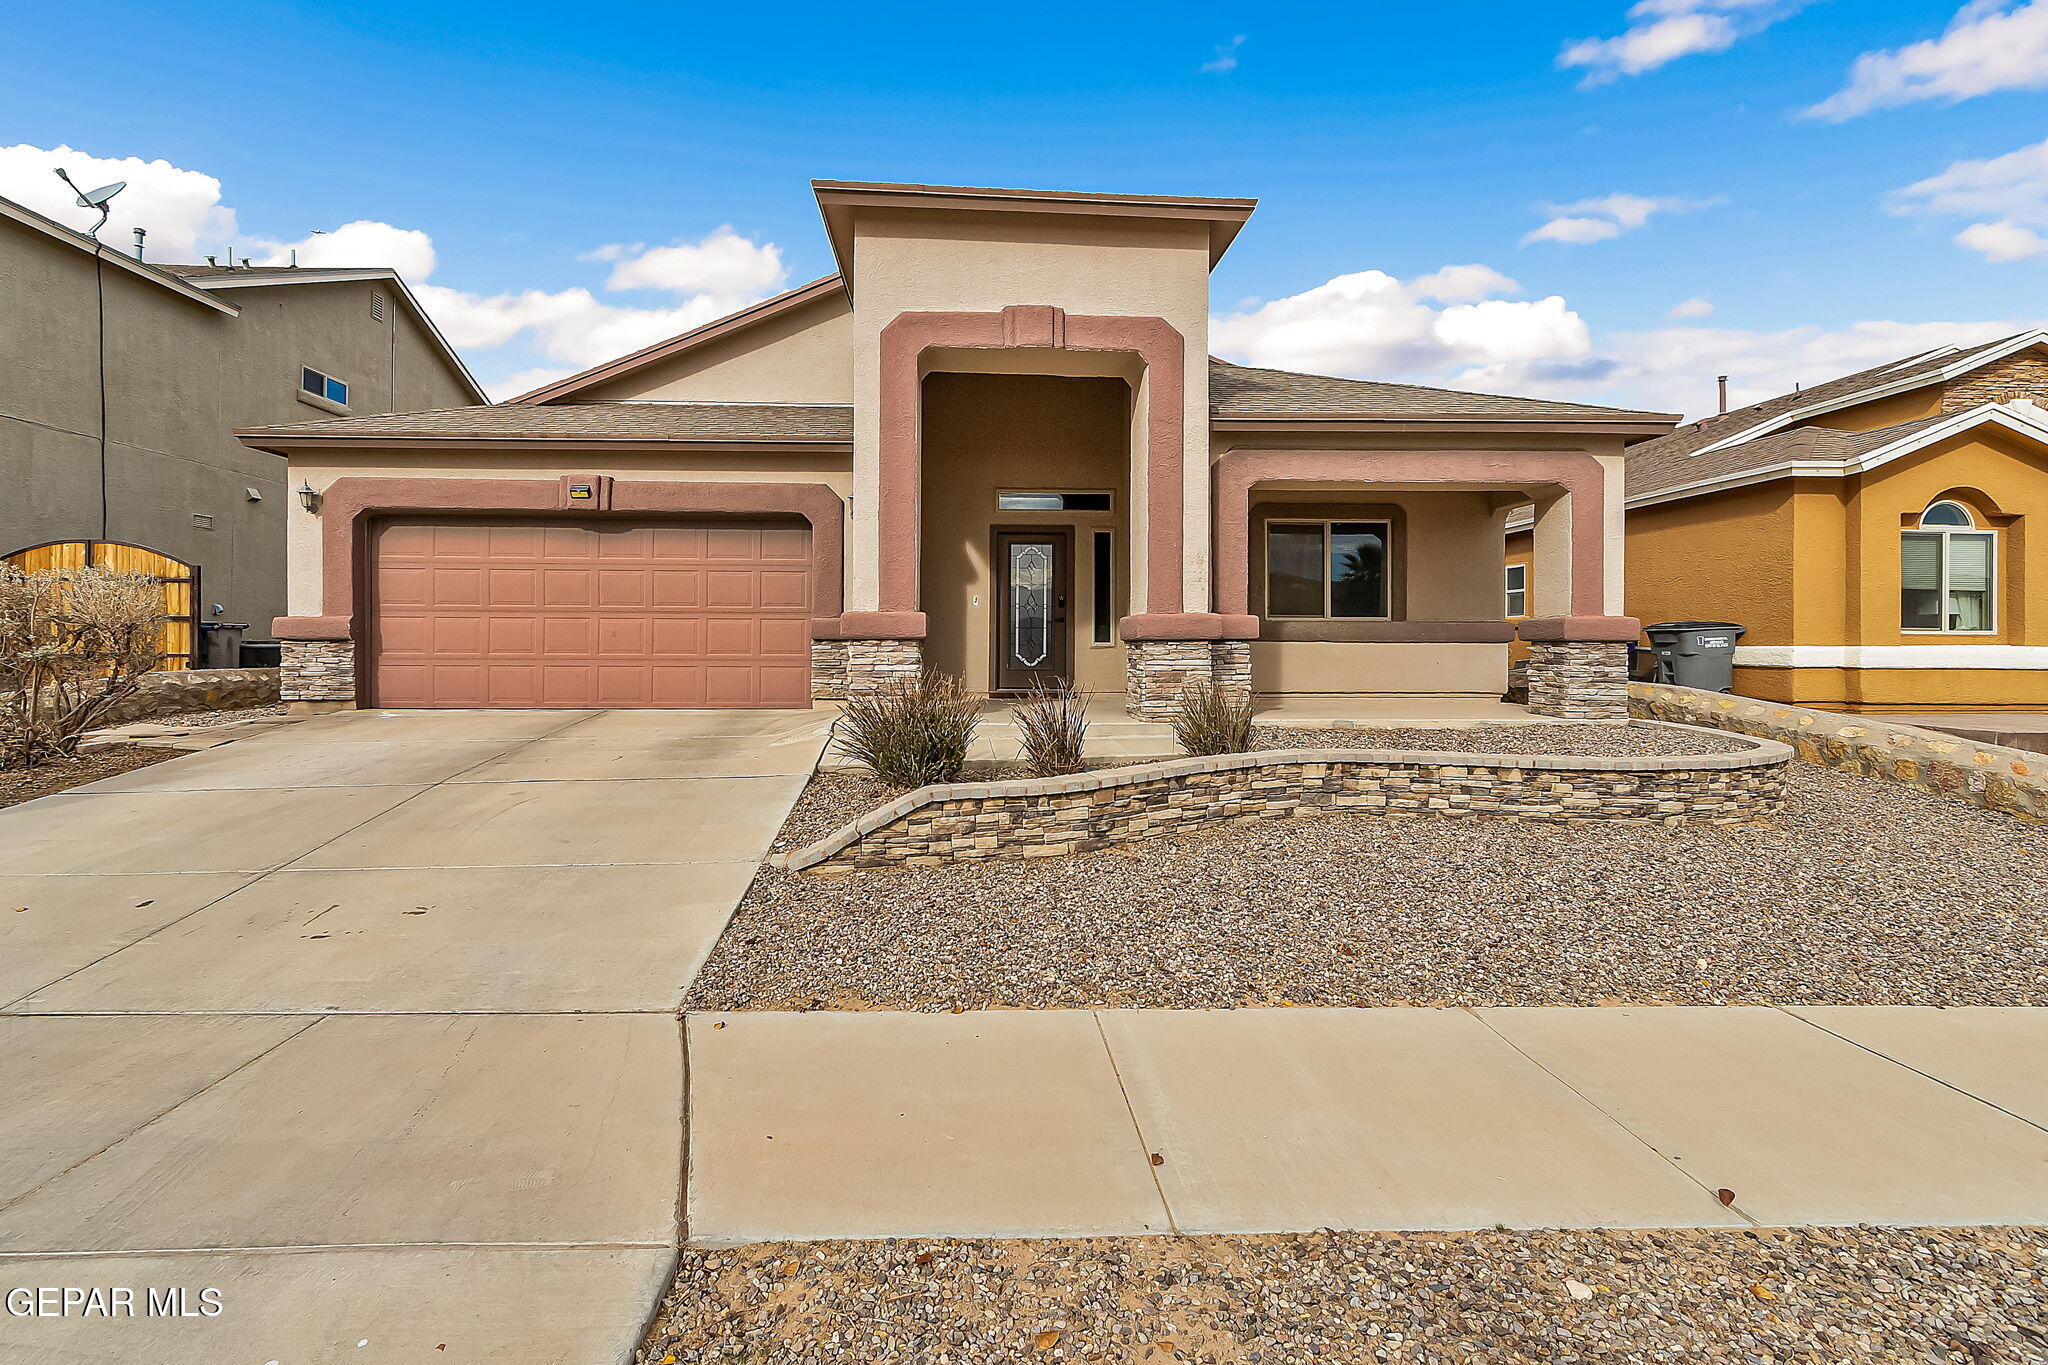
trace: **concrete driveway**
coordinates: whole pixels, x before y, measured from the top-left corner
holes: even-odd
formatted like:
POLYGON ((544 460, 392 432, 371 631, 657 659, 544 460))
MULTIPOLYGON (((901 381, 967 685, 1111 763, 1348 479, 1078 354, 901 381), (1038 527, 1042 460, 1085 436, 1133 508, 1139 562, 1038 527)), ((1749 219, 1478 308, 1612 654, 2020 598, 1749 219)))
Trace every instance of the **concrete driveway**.
POLYGON ((164 1362, 380 1360, 626 1361, 674 1257, 681 1166, 682 1050, 674 1011, 818 757, 829 715, 809 712, 355 712, 275 730, 0 812, 0 1075, 0 1288, 131 1288, 136 1317, 0 1315, 0 1361, 98 1362, 131 1353, 164 1362), (144 1316, 148 1291, 182 1290, 187 1316, 144 1316), (220 1291, 217 1316, 202 1308, 203 1289, 220 1291))

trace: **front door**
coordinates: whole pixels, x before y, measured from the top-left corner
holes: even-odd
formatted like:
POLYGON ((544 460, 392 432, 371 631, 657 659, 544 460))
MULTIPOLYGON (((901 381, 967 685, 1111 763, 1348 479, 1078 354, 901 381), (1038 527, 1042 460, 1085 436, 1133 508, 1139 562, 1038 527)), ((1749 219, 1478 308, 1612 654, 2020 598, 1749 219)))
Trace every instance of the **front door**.
POLYGON ((1063 527, 1025 530, 1000 530, 995 533, 996 597, 994 691, 1013 692, 1064 682, 1072 677, 1072 641, 1068 605, 1071 583, 1071 533, 1063 527))

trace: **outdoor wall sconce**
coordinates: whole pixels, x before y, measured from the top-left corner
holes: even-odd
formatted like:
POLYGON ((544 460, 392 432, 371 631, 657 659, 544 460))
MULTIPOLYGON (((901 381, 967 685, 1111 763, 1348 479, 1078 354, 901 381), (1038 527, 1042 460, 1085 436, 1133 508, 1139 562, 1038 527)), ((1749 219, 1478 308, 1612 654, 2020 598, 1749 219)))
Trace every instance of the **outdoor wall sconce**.
POLYGON ((299 502, 307 512, 317 512, 321 499, 320 493, 311 486, 309 481, 302 481, 301 487, 296 491, 299 502))

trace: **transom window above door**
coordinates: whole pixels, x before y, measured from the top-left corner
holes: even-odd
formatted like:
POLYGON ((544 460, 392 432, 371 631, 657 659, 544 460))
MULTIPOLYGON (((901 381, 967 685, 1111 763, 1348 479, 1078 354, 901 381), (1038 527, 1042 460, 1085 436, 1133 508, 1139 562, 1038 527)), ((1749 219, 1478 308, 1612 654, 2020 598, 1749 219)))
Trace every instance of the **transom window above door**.
POLYGON ((1906 633, 1995 634, 1996 531, 1978 528, 1968 508, 1949 500, 1931 504, 1918 519, 1917 528, 1901 531, 1901 626, 1906 633))
POLYGON ((1111 511, 1111 494, 1107 492, 1066 492, 1013 491, 997 493, 998 510, 1021 511, 1111 511))
POLYGON ((1389 615, 1389 564, 1390 523, 1383 521, 1289 521, 1270 521, 1266 528, 1266 616, 1280 618, 1337 619, 1387 619, 1389 615))

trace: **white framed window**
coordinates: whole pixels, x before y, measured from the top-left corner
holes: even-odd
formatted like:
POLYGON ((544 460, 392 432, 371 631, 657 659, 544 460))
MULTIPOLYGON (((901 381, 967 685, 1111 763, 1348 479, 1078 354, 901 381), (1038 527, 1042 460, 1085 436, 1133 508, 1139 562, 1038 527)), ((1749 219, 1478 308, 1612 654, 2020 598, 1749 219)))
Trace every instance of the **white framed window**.
POLYGON ((1969 509, 1954 501, 1937 501, 1922 513, 1915 528, 1901 531, 1901 624, 1903 633, 1996 634, 1996 530, 1978 527, 1969 509))
POLYGON ((337 404, 346 405, 348 401, 348 385, 343 381, 308 367, 302 367, 301 387, 303 391, 326 399, 337 404))
POLYGON ((1527 585, 1527 566, 1522 564, 1511 564, 1506 566, 1505 587, 1505 616, 1509 618, 1519 618, 1528 616, 1527 585))
POLYGON ((1315 619, 1389 619, 1390 522, 1384 521, 1275 521, 1266 526, 1266 616, 1278 618, 1315 619))

